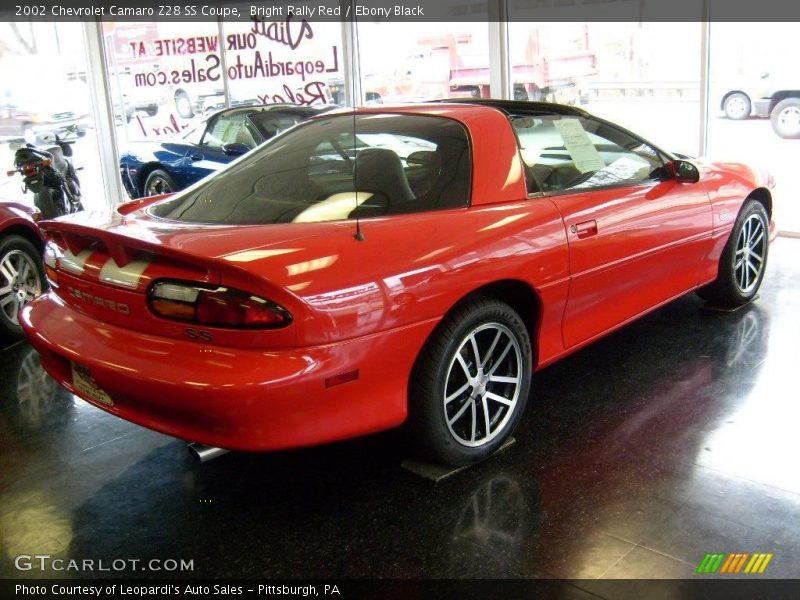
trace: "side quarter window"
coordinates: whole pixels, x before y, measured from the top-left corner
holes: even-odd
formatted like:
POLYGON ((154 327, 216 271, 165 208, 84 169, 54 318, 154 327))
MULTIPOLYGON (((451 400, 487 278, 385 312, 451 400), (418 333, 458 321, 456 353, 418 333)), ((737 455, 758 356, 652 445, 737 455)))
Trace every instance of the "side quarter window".
POLYGON ((601 121, 574 116, 549 115, 531 116, 512 116, 512 123, 519 139, 521 155, 526 168, 529 193, 539 192, 554 193, 571 190, 580 191, 599 187, 636 185, 658 180, 663 170, 664 164, 660 155, 655 149, 638 139, 601 121))

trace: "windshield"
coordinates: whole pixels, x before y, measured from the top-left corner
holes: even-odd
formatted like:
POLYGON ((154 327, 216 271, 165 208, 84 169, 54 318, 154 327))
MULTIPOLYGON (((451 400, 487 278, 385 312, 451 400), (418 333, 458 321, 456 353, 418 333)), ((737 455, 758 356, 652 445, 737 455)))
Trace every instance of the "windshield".
POLYGON ((469 202, 471 164, 468 138, 465 129, 455 121, 440 117, 409 115, 354 115, 340 114, 306 123, 277 138, 246 158, 192 188, 152 207, 150 213, 164 219, 213 224, 256 224, 330 221, 416 212, 466 206, 469 202))

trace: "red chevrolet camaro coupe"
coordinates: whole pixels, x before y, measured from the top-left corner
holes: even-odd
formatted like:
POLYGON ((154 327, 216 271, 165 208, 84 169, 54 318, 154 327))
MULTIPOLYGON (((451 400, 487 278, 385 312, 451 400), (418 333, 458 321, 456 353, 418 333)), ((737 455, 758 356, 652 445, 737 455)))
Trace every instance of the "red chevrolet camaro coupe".
POLYGON ((47 369, 63 386, 100 408, 134 422, 177 437, 227 449, 258 451, 321 444, 407 424, 416 448, 431 459, 456 465, 485 458, 511 434, 524 411, 533 372, 677 297, 693 291, 720 304, 741 305, 755 296, 764 275, 772 226, 771 183, 744 165, 693 163, 661 150, 634 134, 575 108, 539 103, 456 101, 322 115, 289 131, 207 179, 175 195, 134 201, 106 215, 76 215, 42 224, 48 239, 44 257, 51 290, 22 309, 21 323, 47 369))

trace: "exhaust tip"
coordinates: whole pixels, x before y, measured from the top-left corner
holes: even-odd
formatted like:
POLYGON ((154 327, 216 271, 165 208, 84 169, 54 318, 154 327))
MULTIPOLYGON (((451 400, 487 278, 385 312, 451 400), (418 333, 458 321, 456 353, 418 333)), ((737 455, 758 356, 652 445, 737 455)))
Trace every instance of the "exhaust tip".
POLYGON ((197 443, 190 443, 188 447, 190 454, 201 463, 204 463, 219 457, 229 452, 229 450, 217 447, 209 446, 197 443))

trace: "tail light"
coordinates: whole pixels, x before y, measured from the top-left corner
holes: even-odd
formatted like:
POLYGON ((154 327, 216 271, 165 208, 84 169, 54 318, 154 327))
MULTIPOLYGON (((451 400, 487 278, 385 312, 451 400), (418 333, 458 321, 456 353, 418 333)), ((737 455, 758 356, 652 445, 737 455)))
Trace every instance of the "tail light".
POLYGON ((162 281, 154 284, 150 289, 149 302, 151 310, 159 316, 169 319, 225 327, 258 328, 275 328, 287 325, 292 321, 291 314, 283 307, 271 301, 240 291, 224 287, 212 289, 187 283, 162 281))
MULTIPOLYGON (((51 287, 58 287, 58 282, 57 261, 61 254, 61 252, 53 242, 48 242, 45 247, 44 252, 44 261, 45 273, 51 287)), ((37 214, 41 217, 41 212, 37 214)))

